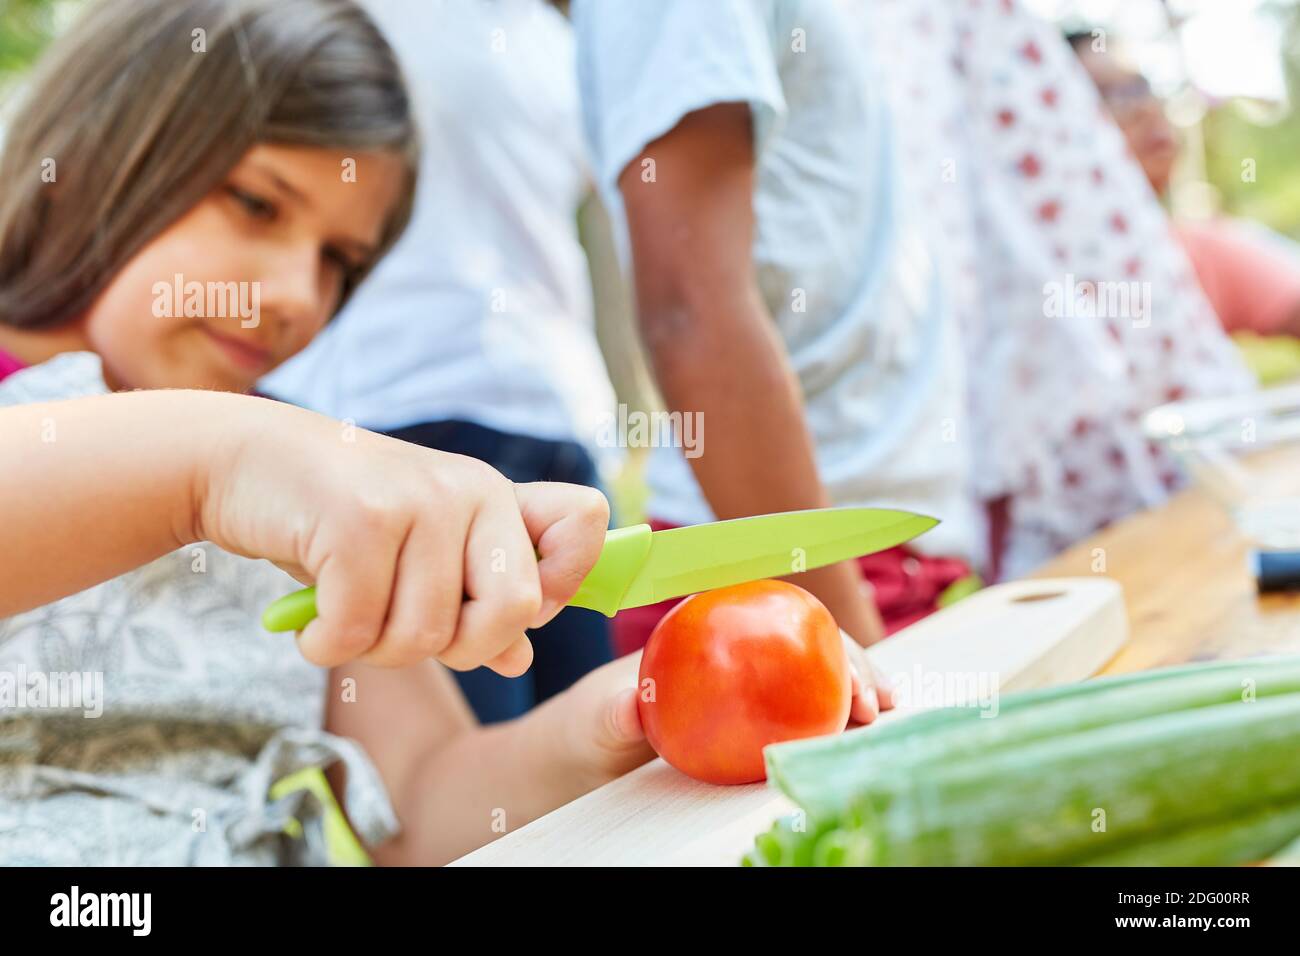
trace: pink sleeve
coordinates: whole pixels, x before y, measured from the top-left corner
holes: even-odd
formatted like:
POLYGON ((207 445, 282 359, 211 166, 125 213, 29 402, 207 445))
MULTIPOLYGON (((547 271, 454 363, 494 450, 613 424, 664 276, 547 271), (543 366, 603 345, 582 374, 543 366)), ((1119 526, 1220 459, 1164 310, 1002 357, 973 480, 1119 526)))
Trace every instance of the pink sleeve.
POLYGON ((1180 222, 1174 229, 1187 251, 1201 284, 1226 330, 1230 332, 1245 330, 1266 334, 1278 333, 1289 319, 1300 315, 1300 257, 1290 256, 1280 244, 1275 245, 1230 220, 1220 219, 1206 222, 1180 222))

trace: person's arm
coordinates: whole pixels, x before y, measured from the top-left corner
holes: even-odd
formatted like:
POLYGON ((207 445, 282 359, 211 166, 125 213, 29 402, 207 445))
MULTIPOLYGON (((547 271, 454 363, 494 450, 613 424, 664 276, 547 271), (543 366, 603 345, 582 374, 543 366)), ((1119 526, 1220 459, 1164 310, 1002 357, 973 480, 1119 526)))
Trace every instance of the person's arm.
POLYGON ((6 547, 0 548, 0 616, 12 615, 53 601, 126 572, 195 540, 193 508, 203 441, 200 435, 208 416, 221 412, 224 401, 176 400, 171 393, 128 393, 62 402, 0 408, 0 531, 6 547))
POLYGON ((485 664, 511 677, 527 670, 533 655, 524 631, 549 619, 571 597, 602 548, 609 507, 598 491, 561 484, 514 485, 484 464, 370 433, 276 401, 225 393, 175 390, 124 393, 0 409, 0 536, 0 616, 14 615, 108 580, 186 544, 206 540, 236 554, 271 560, 306 583, 318 583, 318 616, 298 637, 304 657, 324 667, 359 659, 382 666, 400 666, 432 657, 461 670, 485 664))
MULTIPOLYGON (((826 506, 830 503, 818 477, 812 443, 805 423, 800 389, 774 322, 761 299, 753 265, 755 164, 749 106, 743 103, 717 105, 688 114, 669 133, 649 144, 618 178, 629 226, 640 328, 661 393, 670 410, 703 415, 705 452, 689 461, 713 512, 721 519, 826 506), (653 160, 655 174, 652 182, 642 180, 643 160, 653 160)), ((792 578, 821 598, 843 629, 865 646, 884 636, 879 616, 854 565, 843 563, 792 578)))
MULTIPOLYGON (((606 664, 519 719, 479 727, 450 674, 432 662, 413 668, 382 670, 355 664, 332 670, 325 729, 360 742, 379 770, 401 825, 401 834, 370 852, 380 865, 441 865, 518 828, 651 759, 655 755, 645 740, 637 712, 636 687, 640 653, 606 664), (346 699, 337 690, 345 677, 356 681, 346 699)), ((326 774, 346 810, 343 765, 335 764, 326 774)))
MULTIPOLYGON (((639 719, 636 694, 641 654, 637 652, 602 666, 519 719, 480 727, 450 674, 432 662, 406 669, 380 669, 354 663, 331 671, 326 709, 326 730, 358 741, 374 762, 390 796, 402 830, 397 837, 370 851, 380 865, 436 865, 448 862, 517 829, 654 758, 639 719), (352 678, 347 695, 340 692, 345 678, 352 678)), ((862 649, 845 639, 852 675, 851 725, 873 722, 888 699, 878 700, 865 674, 876 677, 862 649)), ((332 788, 346 811, 346 779, 342 763, 326 770, 332 788)))

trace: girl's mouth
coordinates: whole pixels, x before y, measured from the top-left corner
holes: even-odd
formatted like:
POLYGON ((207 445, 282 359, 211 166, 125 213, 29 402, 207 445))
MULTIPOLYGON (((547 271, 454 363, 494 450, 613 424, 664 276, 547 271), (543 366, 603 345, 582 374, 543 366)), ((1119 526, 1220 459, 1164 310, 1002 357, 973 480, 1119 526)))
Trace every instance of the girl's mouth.
POLYGON ((234 336, 223 334, 206 325, 200 326, 204 333, 238 369, 257 373, 267 371, 273 364, 273 353, 269 350, 252 345, 234 336))

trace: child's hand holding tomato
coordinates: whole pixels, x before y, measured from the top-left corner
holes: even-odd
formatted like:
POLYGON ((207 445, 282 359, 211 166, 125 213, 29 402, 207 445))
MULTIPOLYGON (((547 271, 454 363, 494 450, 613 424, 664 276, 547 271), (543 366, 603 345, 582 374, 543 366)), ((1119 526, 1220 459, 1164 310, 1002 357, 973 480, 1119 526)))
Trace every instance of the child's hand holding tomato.
POLYGON ((577 792, 584 793, 617 777, 652 759, 656 754, 646 739, 637 707, 637 671, 642 655, 638 652, 613 661, 590 672, 565 691, 540 706, 539 713, 549 711, 547 718, 556 721, 552 738, 559 747, 559 762, 581 788, 577 792))
MULTIPOLYGON (((641 651, 600 667, 542 706, 541 711, 556 722, 556 733, 547 736, 560 747, 557 759, 584 793, 636 768, 656 756, 642 721, 652 690, 657 699, 657 686, 645 684, 641 651)), ((843 641, 850 697, 847 723, 871 723, 878 715, 882 706, 892 706, 884 693, 877 697, 869 682, 859 679, 859 669, 871 667, 861 647, 846 637, 843 641)), ((716 701, 721 708, 746 712, 749 702, 742 693, 732 699, 716 701)), ((741 750, 756 743, 752 733, 731 741, 741 750)), ((657 734, 656 742, 675 755, 674 747, 657 734)), ((789 672, 791 688, 797 685, 797 670, 789 672)), ((694 740, 688 729, 685 740, 689 747, 694 740)), ((834 656, 831 642, 824 649, 828 656, 834 656)), ((825 733, 843 730, 844 721, 825 733)), ((652 725, 658 726, 657 718, 651 717, 652 725)), ((722 595, 736 589, 723 589, 722 595)))
POLYGON ((845 633, 841 632, 842 640, 851 668, 851 687, 852 703, 850 713, 850 724, 869 724, 875 721, 882 711, 891 710, 895 706, 892 687, 867 656, 865 648, 845 633))

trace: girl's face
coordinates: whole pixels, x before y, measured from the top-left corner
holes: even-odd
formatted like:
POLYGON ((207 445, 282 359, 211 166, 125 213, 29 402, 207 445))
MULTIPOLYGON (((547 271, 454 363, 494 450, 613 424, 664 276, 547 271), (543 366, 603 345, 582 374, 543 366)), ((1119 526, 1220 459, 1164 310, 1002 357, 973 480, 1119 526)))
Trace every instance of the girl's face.
POLYGON ((400 159, 387 153, 352 153, 307 147, 258 145, 250 149, 219 186, 141 250, 119 272, 81 320, 87 345, 101 356, 109 386, 115 388, 200 388, 249 392, 258 379, 305 347, 334 313, 347 278, 371 260, 402 186, 403 168, 400 159))

